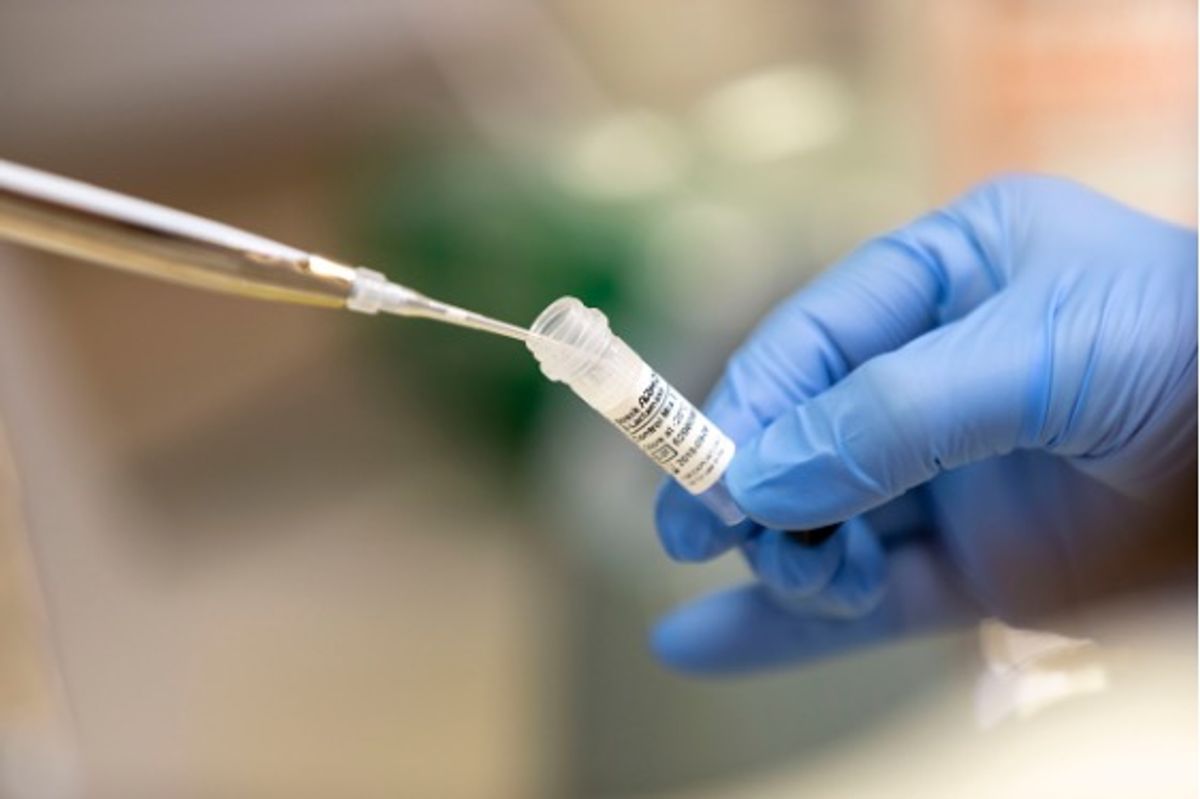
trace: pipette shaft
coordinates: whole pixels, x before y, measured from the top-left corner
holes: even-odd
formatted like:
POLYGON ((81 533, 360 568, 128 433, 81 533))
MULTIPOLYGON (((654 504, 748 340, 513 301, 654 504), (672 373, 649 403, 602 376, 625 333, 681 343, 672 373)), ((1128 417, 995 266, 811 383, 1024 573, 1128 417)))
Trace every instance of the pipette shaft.
POLYGON ((6 161, 0 160, 0 238, 173 282, 249 297, 327 307, 344 307, 364 313, 388 312, 395 315, 425 318, 523 340, 528 336, 524 329, 426 297, 420 293, 390 282, 379 272, 354 267, 197 216, 6 161))

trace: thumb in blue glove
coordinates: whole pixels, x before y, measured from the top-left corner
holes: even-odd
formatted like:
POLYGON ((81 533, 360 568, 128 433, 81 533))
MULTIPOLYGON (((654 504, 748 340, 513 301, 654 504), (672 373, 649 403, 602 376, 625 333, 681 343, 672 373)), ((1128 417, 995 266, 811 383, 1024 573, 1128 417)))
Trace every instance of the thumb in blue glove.
POLYGON ((1075 184, 1051 178, 1013 177, 986 184, 949 207, 864 246, 772 313, 731 360, 707 407, 710 415, 740 446, 726 478, 733 496, 752 520, 728 529, 671 482, 661 490, 655 518, 664 546, 676 560, 706 560, 738 546, 760 582, 700 600, 665 617, 654 634, 654 647, 664 662, 688 671, 727 672, 792 662, 991 614, 1019 623, 1164 576, 1175 566, 1189 571, 1195 564, 1196 344, 1196 234, 1131 210, 1075 184), (843 523, 837 534, 818 547, 803 547, 783 531, 843 523))

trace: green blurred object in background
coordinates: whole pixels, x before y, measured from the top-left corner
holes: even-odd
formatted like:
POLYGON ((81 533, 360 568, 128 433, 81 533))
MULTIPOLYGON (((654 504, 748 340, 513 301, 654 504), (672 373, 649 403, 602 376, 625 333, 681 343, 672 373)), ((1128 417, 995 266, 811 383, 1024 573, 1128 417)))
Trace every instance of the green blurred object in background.
MULTIPOLYGON (((630 299, 630 277, 637 263, 636 208, 589 203, 569 195, 537 171, 464 149, 435 152, 414 148, 408 154, 381 159, 365 189, 358 231, 369 262, 395 280, 435 297, 525 326, 553 299, 569 293, 619 319, 630 299)), ((520 461, 536 418, 551 387, 524 348, 514 342, 415 321, 371 326, 371 332, 395 375, 453 425, 466 425, 504 458, 520 461)))

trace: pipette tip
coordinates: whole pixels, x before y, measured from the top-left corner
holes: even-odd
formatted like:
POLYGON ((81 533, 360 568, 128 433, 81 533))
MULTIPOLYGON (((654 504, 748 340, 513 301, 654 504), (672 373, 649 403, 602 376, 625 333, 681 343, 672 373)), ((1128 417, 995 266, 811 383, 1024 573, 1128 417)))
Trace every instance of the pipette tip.
POLYGON ((391 282, 381 273, 360 267, 356 272, 355 286, 347 305, 350 309, 371 314, 381 311, 399 316, 424 318, 449 324, 481 331, 527 343, 532 339, 541 340, 545 337, 525 328, 433 299, 406 287, 391 282))

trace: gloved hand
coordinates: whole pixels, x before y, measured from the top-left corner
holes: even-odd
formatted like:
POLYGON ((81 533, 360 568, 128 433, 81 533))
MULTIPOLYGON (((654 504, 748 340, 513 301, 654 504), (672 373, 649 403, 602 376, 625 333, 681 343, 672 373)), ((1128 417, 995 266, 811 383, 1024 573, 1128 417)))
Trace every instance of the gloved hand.
POLYGON ((740 446, 726 478, 733 497, 752 519, 730 529, 671 481, 660 491, 655 518, 666 552, 679 561, 706 560, 738 546, 761 582, 703 598, 668 615, 654 632, 653 647, 665 663, 690 672, 727 672, 792 662, 990 614, 1021 624, 1086 599, 1130 587, 1144 576, 1160 580, 1164 560, 1194 569, 1195 523, 1162 517, 1170 507, 1195 512, 1197 234, 1143 215, 1071 182, 1043 177, 1011 177, 984 185, 950 206, 865 245, 772 312, 734 356, 708 404, 708 413, 740 446), (783 533, 844 522, 836 534, 819 547, 805 547, 783 533))

